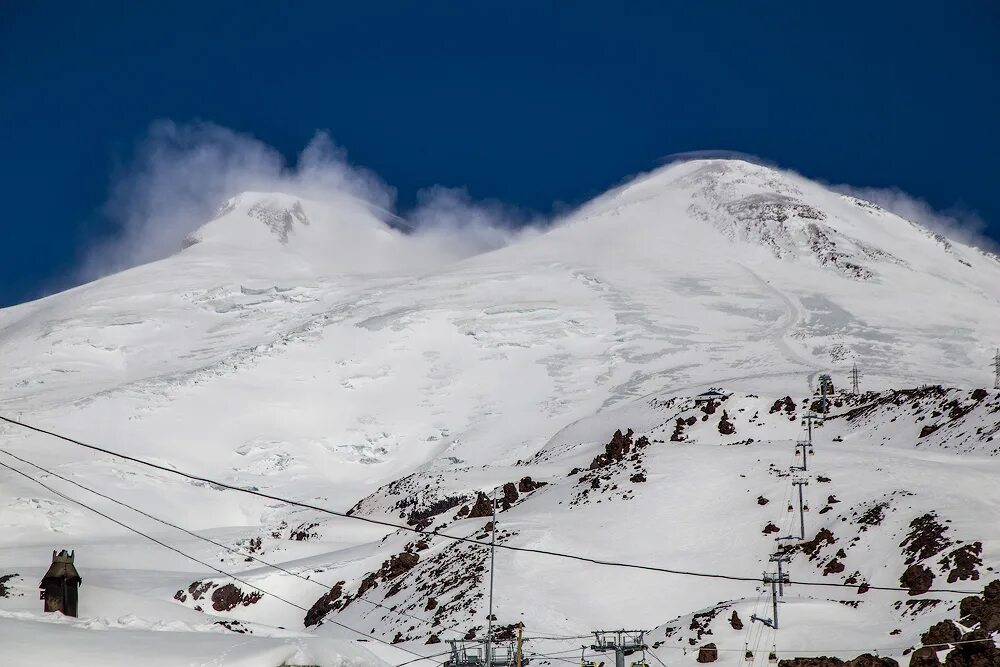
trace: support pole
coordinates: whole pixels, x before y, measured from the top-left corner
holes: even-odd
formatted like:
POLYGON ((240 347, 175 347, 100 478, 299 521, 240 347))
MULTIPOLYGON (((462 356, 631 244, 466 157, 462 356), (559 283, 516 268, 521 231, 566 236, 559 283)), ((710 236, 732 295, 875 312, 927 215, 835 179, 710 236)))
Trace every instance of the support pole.
POLYGON ((487 667, 492 667, 492 639, 493 611, 493 597, 495 566, 495 546, 497 529, 496 514, 496 488, 494 488, 492 494, 492 525, 491 538, 490 561, 490 583, 488 613, 488 630, 486 648, 486 661, 487 667))
POLYGON ((805 540, 804 515, 804 501, 803 486, 808 485, 808 481, 803 479, 799 479, 791 482, 798 487, 799 512, 800 516, 800 539, 805 540))
POLYGON ((779 565, 779 575, 777 579, 778 580, 772 579, 771 583, 772 591, 773 617, 773 627, 776 631, 779 627, 778 622, 778 599, 777 590, 778 582, 781 578, 780 571, 780 563, 779 565))
POLYGON ((524 626, 522 622, 519 622, 517 627, 518 631, 517 639, 516 660, 516 667, 522 667, 522 654, 523 632, 523 628, 524 626))

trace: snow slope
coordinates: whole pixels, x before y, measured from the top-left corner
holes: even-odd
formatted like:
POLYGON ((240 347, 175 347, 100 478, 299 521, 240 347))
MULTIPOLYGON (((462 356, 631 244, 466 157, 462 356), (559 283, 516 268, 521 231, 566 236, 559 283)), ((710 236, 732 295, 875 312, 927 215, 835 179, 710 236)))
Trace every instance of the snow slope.
MULTIPOLYGON (((908 556, 900 546, 915 519, 932 512, 948 525, 949 544, 981 542, 976 586, 981 588, 995 559, 997 393, 971 394, 990 382, 988 363, 1000 320, 998 258, 791 174, 734 160, 700 160, 666 167, 599 197, 549 230, 490 253, 459 260, 420 235, 402 234, 355 200, 315 203, 280 194, 245 193, 231 200, 172 257, 0 313, 0 413, 169 466, 333 509, 487 538, 484 518, 455 518, 482 493, 530 478, 499 522, 504 543, 675 568, 758 576, 777 544, 761 531, 769 521, 790 532, 788 468, 818 373, 831 372, 839 385, 855 361, 866 371, 864 397, 842 397, 818 440, 813 479, 808 539, 827 526, 838 540, 790 562, 794 576, 897 586, 908 556), (636 456, 586 471, 618 428, 651 441, 636 456), (690 398, 712 385, 732 395, 709 415, 694 407, 690 398), (856 521, 884 502, 877 530, 856 521), (939 384, 953 389, 903 395, 892 391, 939 384), (795 410, 770 411, 786 395, 795 410), (723 410, 736 433, 719 432, 723 410), (824 574, 832 559, 845 569, 824 574)), ((296 578, 166 527, 54 478, 45 482, 306 609, 342 580, 326 618, 424 653, 441 652, 423 642, 485 632, 484 549, 317 514, 117 461, 12 427, 4 427, 5 449, 160 517, 302 575, 296 578)), ((779 637, 749 619, 757 592, 753 583, 679 577, 500 551, 496 563, 498 624, 525 622, 530 634, 579 635, 601 626, 636 626, 662 636, 661 658, 693 660, 691 615, 726 604, 710 625, 720 647, 741 650, 746 640, 778 644, 803 655, 828 638, 844 649, 913 646, 931 623, 954 613, 952 599, 915 611, 907 594, 798 587, 784 599, 779 637), (728 618, 735 609, 746 627, 738 632, 728 618)), ((228 581, 4 470, 0 573, 17 573, 14 598, 0 600, 0 609, 43 637, 56 630, 31 599, 52 548, 74 547, 84 579, 80 621, 58 621, 59 632, 79 633, 112 624, 104 650, 126 652, 158 623, 181 623, 192 634, 219 617, 252 624, 263 654, 229 653, 226 664, 267 664, 296 637, 357 660, 356 634, 331 623, 305 628, 303 611, 271 596, 223 610, 209 600, 228 581)), ((570 650, 580 642, 537 639, 531 650, 570 650)), ((364 645, 396 664, 413 656, 370 642, 364 645)), ((225 652, 225 634, 198 634, 209 651, 225 652)), ((924 557, 942 582, 955 568, 924 557)), ((0 652, 19 656, 21 644, 3 644, 0 652)))

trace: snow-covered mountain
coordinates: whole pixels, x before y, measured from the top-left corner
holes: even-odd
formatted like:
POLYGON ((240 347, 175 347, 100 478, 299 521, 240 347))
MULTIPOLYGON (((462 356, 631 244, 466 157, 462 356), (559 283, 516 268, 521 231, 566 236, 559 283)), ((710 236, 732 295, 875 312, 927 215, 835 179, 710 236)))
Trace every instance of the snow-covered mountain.
MULTIPOLYGON (((755 583, 670 575, 501 550, 496 555, 496 625, 526 624, 530 653, 573 657, 582 640, 556 640, 602 627, 643 627, 662 661, 694 661, 701 646, 713 641, 725 660, 757 644, 784 657, 824 654, 849 658, 875 649, 899 659, 934 622, 959 618, 958 595, 917 594, 921 582, 979 591, 1000 563, 996 525, 1000 403, 988 366, 1000 327, 1000 259, 942 236, 879 208, 788 173, 736 160, 697 160, 654 171, 592 201, 548 230, 489 253, 461 260, 424 235, 398 232, 378 210, 352 199, 316 202, 277 193, 245 193, 229 201, 171 257, 0 313, 0 414, 199 475, 332 509, 488 541, 486 498, 496 490, 501 500, 496 538, 504 544, 677 569, 757 577, 783 544, 793 579, 849 582, 851 588, 791 587, 782 599, 779 631, 749 620, 768 613, 755 583), (774 541, 798 530, 789 468, 822 372, 841 385, 855 362, 865 371, 863 395, 836 394, 808 467, 806 540, 774 541), (906 572, 914 595, 852 586, 897 586, 906 572), (696 405, 694 397, 713 386, 726 397, 696 405)), ((20 664, 33 627, 109 651, 157 631, 186 632, 203 651, 229 652, 231 627, 253 630, 260 653, 231 653, 238 660, 377 660, 353 644, 352 627, 421 654, 440 653, 436 641, 485 634, 488 551, 477 546, 303 510, 128 464, 11 426, 4 429, 5 450, 239 551, 236 555, 43 474, 47 484, 240 577, 241 583, 217 575, 3 469, 0 568, 12 596, 1 600, 4 664, 20 664), (35 588, 52 548, 75 548, 83 580, 80 621, 54 620, 40 612, 35 588), (246 581, 297 605, 256 593, 246 581), (301 575, 268 568, 247 554, 301 575), (113 628, 94 641, 91 628, 113 628)), ((364 645, 393 664, 412 656, 369 640, 364 645)), ((38 473, 0 454, 4 463, 38 473)))

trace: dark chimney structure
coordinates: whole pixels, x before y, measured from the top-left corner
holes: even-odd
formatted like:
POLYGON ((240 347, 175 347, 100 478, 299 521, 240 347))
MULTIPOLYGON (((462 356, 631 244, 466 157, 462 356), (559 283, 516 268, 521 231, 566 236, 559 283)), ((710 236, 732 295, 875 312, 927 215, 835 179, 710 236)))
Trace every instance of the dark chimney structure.
POLYGON ((54 550, 52 556, 52 563, 40 583, 40 599, 44 601, 44 612, 50 612, 58 611, 67 616, 78 617, 78 589, 82 580, 74 564, 74 552, 63 550, 57 554, 54 550))

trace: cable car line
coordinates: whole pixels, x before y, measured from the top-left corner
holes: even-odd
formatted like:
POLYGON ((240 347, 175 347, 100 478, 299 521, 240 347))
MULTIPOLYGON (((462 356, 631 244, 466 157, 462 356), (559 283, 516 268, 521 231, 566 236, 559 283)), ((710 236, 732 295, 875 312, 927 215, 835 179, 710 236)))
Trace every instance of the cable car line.
MULTIPOLYGON (((489 549, 490 543, 470 538, 422 529, 378 519, 350 514, 294 500, 252 489, 237 486, 168 467, 77 440, 73 438, 0 415, 0 420, 36 432, 51 436, 78 446, 192 480, 286 504, 313 510, 322 513, 433 537, 437 536, 459 542, 475 544, 489 549)), ((496 548, 512 551, 557 557, 599 565, 694 577, 756 583, 762 580, 758 577, 743 576, 685 570, 642 564, 606 560, 562 552, 503 544, 496 544, 496 548)), ((840 582, 794 581, 788 582, 793 585, 857 589, 857 586, 840 582)), ((977 595, 979 591, 939 588, 931 588, 924 592, 945 593, 963 595, 977 595)), ((888 591, 900 593, 909 592, 909 588, 868 585, 869 590, 888 591)))

